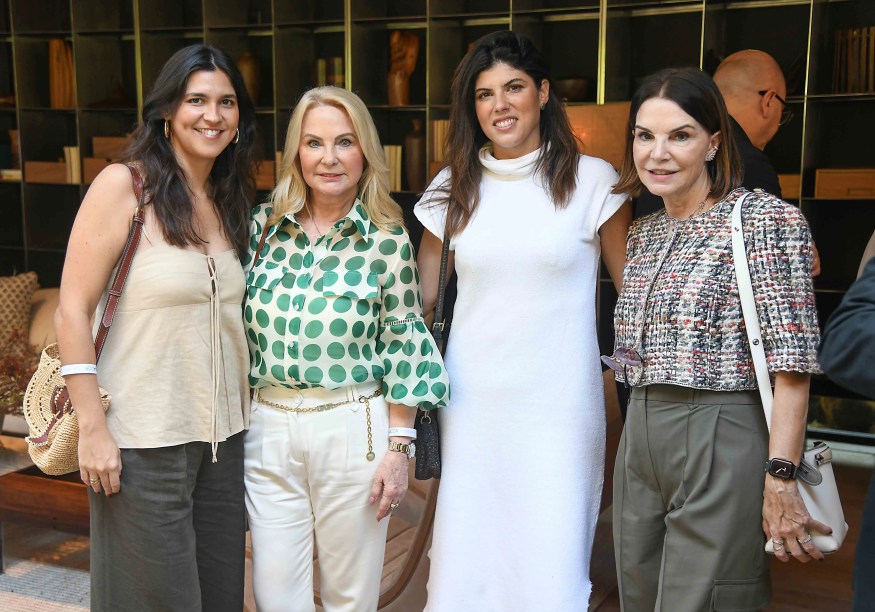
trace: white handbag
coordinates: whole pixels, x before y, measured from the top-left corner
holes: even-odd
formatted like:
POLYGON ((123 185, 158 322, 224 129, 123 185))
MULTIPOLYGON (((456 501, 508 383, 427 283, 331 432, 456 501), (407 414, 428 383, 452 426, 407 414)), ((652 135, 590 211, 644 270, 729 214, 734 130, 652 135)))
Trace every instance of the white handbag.
MULTIPOLYGON (((832 466, 832 450, 823 442, 815 442, 814 446, 803 453, 797 474, 800 494, 811 517, 831 527, 832 534, 823 534, 816 531, 810 531, 814 545, 823 553, 835 552, 839 549, 848 531, 848 526, 845 521, 832 466)), ((745 326, 767 425, 770 430, 773 394, 764 350, 745 248, 742 221, 742 205, 747 196, 745 195, 736 201, 732 215, 732 241, 733 257, 745 326)), ((774 554, 773 539, 768 538, 765 548, 766 552, 774 554)))

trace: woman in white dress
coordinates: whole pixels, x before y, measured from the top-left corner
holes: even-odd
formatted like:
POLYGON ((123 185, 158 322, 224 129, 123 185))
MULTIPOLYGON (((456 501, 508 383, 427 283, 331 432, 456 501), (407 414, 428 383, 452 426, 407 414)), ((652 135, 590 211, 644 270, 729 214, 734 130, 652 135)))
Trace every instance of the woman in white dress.
POLYGON ((607 162, 578 154, 577 143, 559 98, 551 90, 545 61, 529 40, 513 32, 499 32, 482 37, 461 62, 454 75, 447 151, 449 166, 436 177, 414 211, 426 229, 418 256, 426 313, 435 306, 442 239, 450 235, 449 270, 458 274, 458 292, 445 362, 454 389, 449 406, 440 410, 443 470, 433 536, 428 611, 586 610, 590 593, 589 564, 603 481, 605 418, 596 329, 595 310, 600 254, 619 289, 631 211, 624 198, 610 194, 618 176, 607 162))

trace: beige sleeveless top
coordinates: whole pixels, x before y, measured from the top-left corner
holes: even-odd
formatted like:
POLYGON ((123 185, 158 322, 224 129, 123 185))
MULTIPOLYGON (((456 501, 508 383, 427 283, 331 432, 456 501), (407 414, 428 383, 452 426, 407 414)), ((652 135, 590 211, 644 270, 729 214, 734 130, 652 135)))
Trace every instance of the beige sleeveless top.
MULTIPOLYGON (((120 448, 157 448, 197 441, 212 443, 214 461, 218 443, 248 427, 249 389, 246 377, 249 361, 241 310, 245 284, 242 267, 234 249, 212 256, 165 245, 140 249, 136 254, 98 366, 98 383, 111 394, 111 404, 107 414, 107 424, 120 448)), ((105 291, 97 312, 102 314, 107 295, 105 291)))

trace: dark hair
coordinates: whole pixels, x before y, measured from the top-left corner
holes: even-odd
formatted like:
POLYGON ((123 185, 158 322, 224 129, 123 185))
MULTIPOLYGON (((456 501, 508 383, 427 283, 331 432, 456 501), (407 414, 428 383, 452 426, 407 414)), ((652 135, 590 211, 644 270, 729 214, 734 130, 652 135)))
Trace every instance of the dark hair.
POLYGON ((721 132, 721 143, 713 161, 705 162, 710 182, 709 196, 721 199, 742 184, 744 170, 733 135, 730 120, 722 95, 711 77, 696 68, 671 68, 661 70, 647 77, 635 93, 631 102, 626 135, 626 145, 618 182, 612 193, 637 195, 642 186, 634 161, 632 152, 635 127, 639 110, 643 103, 652 98, 661 98, 674 102, 711 134, 721 132))
MULTIPOLYGON (((488 140, 478 121, 475 108, 474 90, 478 75, 499 63, 503 63, 527 74, 539 88, 549 77, 547 65, 539 51, 528 38, 514 32, 502 31, 486 35, 479 39, 458 65, 451 86, 451 108, 446 147, 451 176, 449 183, 441 186, 442 196, 436 202, 447 203, 447 232, 450 237, 465 228, 479 204, 479 184, 481 176, 481 165, 478 159, 479 150, 488 140)), ((540 133, 542 148, 535 170, 543 179, 557 208, 562 208, 567 205, 577 184, 578 155, 577 140, 572 130, 560 98, 550 89, 547 103, 540 115, 540 133)))
POLYGON ((190 76, 197 71, 221 71, 227 75, 235 91, 239 113, 239 138, 236 144, 232 143, 216 158, 210 173, 212 196, 225 236, 241 255, 246 250, 248 239, 248 220, 255 196, 256 127, 254 106, 238 69, 226 53, 214 46, 194 45, 179 50, 164 64, 144 102, 141 121, 134 133, 132 142, 125 161, 142 164, 146 200, 153 207, 167 243, 177 246, 204 243, 194 225, 191 193, 185 173, 178 163, 170 142, 164 135, 165 117, 173 113, 182 102, 190 76))

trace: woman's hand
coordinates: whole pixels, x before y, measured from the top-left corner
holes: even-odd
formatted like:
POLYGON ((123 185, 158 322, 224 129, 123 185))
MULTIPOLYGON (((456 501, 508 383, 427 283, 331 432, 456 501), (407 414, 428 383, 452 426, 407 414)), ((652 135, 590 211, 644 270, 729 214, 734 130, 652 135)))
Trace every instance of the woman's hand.
MULTIPOLYGON (((799 493, 798 484, 795 480, 783 480, 766 473, 765 480, 762 527, 766 537, 774 539, 775 555, 781 562, 787 562, 791 555, 804 564, 811 559, 823 560, 823 555, 812 542, 811 530, 829 535, 831 528, 811 518, 799 493)), ((768 456, 774 458, 801 458, 805 434, 808 399, 809 375, 795 372, 780 371, 775 373, 775 388, 768 456)))
POLYGON ((94 492, 99 494, 102 488, 107 496, 120 492, 120 478, 122 469, 120 452, 115 441, 104 422, 103 424, 80 428, 78 452, 81 479, 86 485, 91 487, 94 492))
POLYGON ((386 453, 379 466, 375 475, 368 503, 373 504, 379 500, 379 505, 376 516, 378 522, 390 514, 402 501, 407 491, 408 485, 408 469, 409 459, 405 453, 391 450, 386 453))
POLYGON ((823 552, 819 551, 812 540, 812 531, 828 534, 833 531, 826 525, 813 519, 808 512, 799 492, 798 483, 794 480, 783 480, 766 473, 763 510, 763 530, 767 538, 772 538, 776 557, 783 562, 788 562, 791 556, 804 564, 813 559, 824 560, 823 552))

